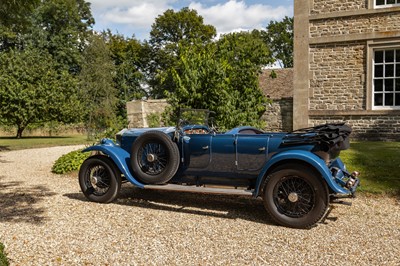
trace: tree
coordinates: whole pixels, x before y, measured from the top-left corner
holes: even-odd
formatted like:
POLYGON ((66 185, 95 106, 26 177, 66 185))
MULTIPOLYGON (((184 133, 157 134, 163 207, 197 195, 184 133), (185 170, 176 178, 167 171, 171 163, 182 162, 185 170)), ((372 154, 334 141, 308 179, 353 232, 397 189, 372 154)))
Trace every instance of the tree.
POLYGON ((259 119, 266 109, 267 99, 263 94, 259 87, 259 75, 263 67, 273 61, 269 50, 256 31, 252 32, 243 32, 227 34, 222 36, 217 43, 218 49, 218 57, 226 62, 230 66, 227 70, 227 76, 229 80, 229 87, 232 89, 228 92, 231 96, 231 104, 234 109, 226 119, 228 119, 227 123, 230 127, 239 125, 248 124, 260 127, 265 127, 259 119))
POLYGON ((117 91, 114 86, 114 80, 115 67, 111 58, 111 54, 102 36, 93 35, 89 40, 89 43, 83 53, 84 59, 81 72, 79 76, 80 80, 80 90, 85 107, 84 118, 87 129, 89 134, 92 133, 96 134, 113 126, 116 122, 116 117, 117 91))
POLYGON ((281 22, 271 21, 266 28, 266 32, 263 32, 264 39, 266 43, 272 52, 274 58, 280 63, 282 67, 289 68, 293 67, 293 40, 294 36, 293 29, 293 19, 286 16, 281 22))
POLYGON ((35 48, 30 47, 26 47, 23 51, 12 49, 7 52, 0 53, 0 123, 17 127, 17 138, 21 138, 24 130, 29 124, 55 121, 69 123, 78 121, 80 117, 80 103, 77 94, 76 80, 66 71, 57 71, 55 66, 56 64, 50 55, 45 51, 41 51, 35 48))
POLYGON ((162 97, 165 91, 169 91, 169 84, 164 83, 162 87, 160 79, 162 72, 175 65, 179 57, 179 46, 188 46, 197 43, 201 43, 205 44, 211 41, 216 34, 216 30, 214 26, 204 24, 203 19, 196 11, 186 7, 177 12, 170 9, 164 12, 162 15, 158 16, 152 26, 149 43, 148 43, 151 48, 151 59, 148 72, 150 76, 150 85, 152 88, 152 96, 157 97, 162 97))
POLYGON ((216 30, 214 26, 210 25, 205 25, 202 17, 197 14, 197 12, 186 7, 177 12, 171 9, 164 12, 163 15, 158 16, 152 26, 150 34, 150 42, 155 49, 165 49, 167 52, 174 53, 178 52, 178 44, 185 45, 192 44, 194 40, 199 40, 202 42, 209 42, 216 34, 216 30))
POLYGON ((0 52, 12 48, 23 50, 25 46, 36 47, 41 50, 47 50, 52 56, 58 64, 56 67, 66 69, 73 74, 78 74, 80 69, 81 55, 88 36, 94 23, 90 8, 90 4, 84 0, 31 0, 23 1, 7 0, 3 0, 0 5, 0 52))
POLYGON ((2 0, 0 7, 0 24, 4 26, 20 26, 24 24, 24 23, 28 23, 28 17, 25 15, 29 14, 40 1, 41 0, 26 0, 22 2, 14 0, 2 0))
POLYGON ((235 33, 223 36, 217 43, 211 43, 206 46, 199 45, 187 46, 181 46, 180 56, 176 67, 171 67, 166 73, 163 80, 170 80, 173 85, 173 92, 167 93, 169 102, 172 107, 172 113, 176 115, 179 108, 191 108, 208 109, 216 112, 216 122, 220 128, 226 129, 245 124, 260 127, 265 126, 259 119, 266 109, 267 100, 258 87, 258 75, 263 65, 271 62, 269 51, 261 39, 250 33, 235 33))
POLYGON ((20 42, 19 38, 21 37, 21 34, 25 33, 30 24, 30 17, 34 9, 38 4, 41 0, 28 0, 24 1, 8 0, 2 0, 0 4, 0 51, 5 50, 16 47, 20 42))
POLYGON ((33 14, 33 26, 30 31, 29 35, 25 36, 26 42, 30 42, 36 47, 40 49, 47 50, 53 57, 58 64, 58 67, 68 70, 71 74, 78 74, 80 70, 80 66, 82 59, 81 55, 91 31, 94 21, 90 9, 90 3, 83 0, 43 0, 33 14))
POLYGON ((175 118, 181 108, 185 108, 208 109, 217 112, 218 124, 223 127, 226 124, 222 119, 227 116, 230 108, 235 108, 229 105, 233 102, 230 99, 228 78, 226 77, 227 69, 229 65, 217 59, 216 54, 216 48, 215 44, 210 44, 205 47, 194 46, 190 47, 181 47, 180 55, 177 68, 170 67, 164 76, 170 76, 169 78, 174 85, 173 92, 167 92, 167 98, 172 107, 172 113, 175 118))
POLYGON ((114 35, 108 30, 107 32, 103 32, 103 36, 105 40, 116 69, 115 68, 116 73, 114 77, 114 83, 118 92, 118 102, 117 106, 119 116, 126 118, 126 102, 127 102, 133 99, 140 99, 145 96, 147 96, 147 93, 143 87, 145 80, 142 70, 146 63, 146 55, 144 52, 142 44, 134 38, 127 38, 118 34, 114 35))

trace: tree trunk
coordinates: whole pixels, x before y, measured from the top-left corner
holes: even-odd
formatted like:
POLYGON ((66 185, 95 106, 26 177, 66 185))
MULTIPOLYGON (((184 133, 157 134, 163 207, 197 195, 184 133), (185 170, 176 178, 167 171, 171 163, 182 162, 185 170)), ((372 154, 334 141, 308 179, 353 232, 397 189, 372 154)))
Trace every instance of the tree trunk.
POLYGON ((22 139, 22 132, 24 131, 25 127, 22 127, 18 126, 18 128, 16 138, 20 139, 21 137, 22 139))

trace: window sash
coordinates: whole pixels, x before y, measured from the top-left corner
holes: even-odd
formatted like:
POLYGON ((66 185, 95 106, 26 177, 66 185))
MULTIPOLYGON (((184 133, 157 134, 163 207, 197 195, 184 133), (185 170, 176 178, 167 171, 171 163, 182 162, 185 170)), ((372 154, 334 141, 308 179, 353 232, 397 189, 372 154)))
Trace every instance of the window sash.
POLYGON ((373 50, 372 94, 372 105, 373 109, 400 109, 400 47, 396 48, 391 48, 387 49, 379 48, 373 50))
POLYGON ((384 8, 400 6, 400 0, 374 0, 374 8, 384 8))

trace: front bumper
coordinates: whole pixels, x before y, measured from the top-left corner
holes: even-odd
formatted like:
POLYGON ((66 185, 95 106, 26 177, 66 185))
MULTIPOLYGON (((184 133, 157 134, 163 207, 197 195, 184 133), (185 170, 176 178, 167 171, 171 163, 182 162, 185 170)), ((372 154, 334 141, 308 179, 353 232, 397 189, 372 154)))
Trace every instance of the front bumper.
POLYGON ((360 178, 359 180, 360 173, 357 171, 352 172, 351 174, 347 171, 345 166, 341 160, 340 159, 336 159, 330 166, 330 170, 332 174, 332 177, 337 184, 344 188, 348 191, 348 193, 337 195, 333 195, 336 197, 341 197, 339 198, 348 197, 355 197, 355 194, 357 189, 360 185, 360 178))
POLYGON ((344 170, 339 169, 335 168, 331 168, 331 169, 335 182, 339 184, 344 188, 350 192, 348 194, 338 195, 336 196, 341 198, 348 197, 353 197, 354 199, 356 192, 357 189, 360 185, 360 179, 358 178, 359 174, 358 172, 354 172, 350 174, 344 170))
POLYGON ((346 188, 348 188, 353 196, 354 196, 357 188, 360 184, 360 179, 358 178, 359 174, 359 172, 353 172, 348 179, 348 181, 346 183, 346 188))

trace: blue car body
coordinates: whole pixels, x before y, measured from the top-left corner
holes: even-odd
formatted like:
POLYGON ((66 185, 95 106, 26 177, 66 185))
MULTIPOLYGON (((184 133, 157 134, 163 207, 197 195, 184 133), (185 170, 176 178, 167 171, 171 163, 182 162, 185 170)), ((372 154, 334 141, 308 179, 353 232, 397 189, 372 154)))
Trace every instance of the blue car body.
POLYGON ((94 156, 90 157, 82 166, 79 174, 80 184, 83 192, 91 201, 108 202, 114 200, 118 194, 121 180, 125 180, 142 189, 157 189, 216 193, 241 194, 264 198, 264 204, 268 212, 276 222, 282 225, 299 228, 308 228, 329 214, 328 205, 339 198, 354 197, 359 181, 357 172, 349 173, 338 156, 341 150, 347 149, 351 130, 343 124, 324 125, 287 133, 264 132, 252 127, 238 127, 223 133, 217 133, 206 125, 190 124, 185 126, 154 128, 142 128, 124 129, 117 134, 115 142, 109 139, 103 139, 99 144, 86 148, 83 152, 93 152, 94 156), (172 160, 176 165, 168 168, 172 160), (153 177, 161 178, 153 182, 153 177))
MULTIPOLYGON (((340 158, 335 158, 327 164, 324 159, 312 152, 314 145, 305 143, 293 147, 282 145, 288 133, 240 133, 249 130, 259 131, 251 127, 238 127, 222 134, 183 134, 178 143, 179 147, 181 165, 175 176, 171 179, 169 183, 184 183, 195 178, 199 179, 196 185, 218 184, 223 185, 230 185, 234 187, 252 187, 252 195, 255 197, 259 196, 261 186, 264 178, 269 171, 278 165, 295 161, 301 162, 315 168, 328 185, 331 192, 339 197, 353 196, 357 186, 346 187, 344 179, 350 176, 340 158), (201 177, 211 177, 216 180, 209 179, 207 183, 201 181, 201 177), (334 176, 332 169, 337 169, 334 176), (208 149, 203 148, 208 145, 208 149)), ((150 130, 157 130, 166 134, 173 138, 176 131, 175 127, 165 127, 161 128, 149 128, 125 129, 118 133, 118 139, 116 143, 109 139, 103 139, 99 144, 87 148, 82 152, 98 151, 110 157, 128 181, 139 188, 145 188, 146 185, 133 175, 130 164, 130 153, 133 144, 137 137, 150 130)), ((186 128, 196 127, 195 125, 186 128)))

